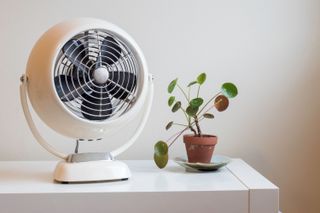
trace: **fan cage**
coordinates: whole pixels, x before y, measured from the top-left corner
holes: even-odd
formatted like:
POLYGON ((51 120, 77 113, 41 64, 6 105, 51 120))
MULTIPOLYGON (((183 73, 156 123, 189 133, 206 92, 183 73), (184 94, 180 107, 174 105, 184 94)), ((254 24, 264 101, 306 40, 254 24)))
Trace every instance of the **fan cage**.
MULTIPOLYGON (((76 65, 65 53, 61 48, 58 54, 53 75, 54 79, 59 78, 59 83, 55 85, 57 95, 69 111, 78 117, 87 120, 101 122, 119 117, 129 110, 136 101, 138 95, 139 87, 140 69, 139 64, 133 52, 124 41, 111 32, 101 29, 90 29, 82 32, 76 35, 69 40, 80 41, 81 45, 72 51, 77 52, 77 48, 82 48, 80 53, 75 56, 80 64, 76 65), (108 79, 106 83, 101 85, 96 83, 92 75, 97 67, 102 67, 108 70, 109 73, 122 72, 132 73, 128 77, 136 76, 134 80, 131 79, 127 82, 116 82, 108 79), (107 58, 112 64, 99 60, 103 47, 103 41, 107 38, 113 38, 112 45, 109 49, 112 50, 108 54, 112 56, 115 52, 119 52, 120 56, 116 61, 114 57, 107 58), (67 92, 62 90, 63 95, 57 93, 58 87, 62 87, 67 86, 67 92), (58 76, 72 76, 70 82, 58 76), (114 96, 119 96, 126 91, 125 98, 118 98, 114 96), (85 77, 79 75, 84 72, 84 68, 86 70, 85 77), (134 81, 134 84, 128 85, 130 81, 134 81), (108 95, 110 101, 105 100, 108 95), (118 46, 115 50, 113 45, 118 46), (84 101, 88 104, 83 106, 84 101), (87 110, 82 110, 84 106, 87 110), (126 88, 120 87, 124 85, 126 88), (109 93, 112 91, 113 95, 109 93)), ((118 81, 123 80, 119 78, 118 81)))

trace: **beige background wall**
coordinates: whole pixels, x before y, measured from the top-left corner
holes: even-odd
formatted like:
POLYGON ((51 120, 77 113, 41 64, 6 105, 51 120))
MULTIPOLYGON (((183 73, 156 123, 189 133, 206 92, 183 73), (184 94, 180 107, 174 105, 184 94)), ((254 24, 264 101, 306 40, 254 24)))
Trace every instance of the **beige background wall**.
MULTIPOLYGON (((87 16, 102 18, 121 26, 134 37, 144 51, 150 70, 155 75, 155 101, 147 127, 135 145, 120 157, 124 159, 151 159, 154 141, 170 136, 163 127, 171 115, 166 105, 167 95, 165 91, 168 82, 179 75, 181 83, 186 84, 200 72, 205 71, 208 75, 208 81, 201 93, 206 97, 217 91, 223 81, 233 81, 238 85, 240 93, 237 99, 233 100, 227 113, 217 114, 214 122, 203 123, 206 132, 217 134, 220 140, 216 153, 242 158, 281 188, 281 210, 286 213, 320 213, 320 167, 320 108, 320 1, 312 0, 247 0, 175 1, 171 0, 153 1, 108 0, 74 1, 56 0, 52 1, 34 0, 26 1, 0 0, 0 66, 1 80, 0 131, 1 135, 0 150, 0 160, 31 160, 54 159, 35 142, 25 122, 19 102, 18 86, 20 76, 24 71, 28 55, 33 45, 40 35, 53 24, 70 17, 87 16)), ((68 139, 57 135, 39 122, 39 126, 49 140, 62 149, 71 152, 74 144, 68 139)), ((109 137, 106 144, 96 144, 101 148, 111 148, 131 136, 129 131, 119 137, 109 137)), ((170 156, 184 155, 184 148, 181 142, 177 142, 170 156)), ((93 150, 93 144, 84 146, 93 150)))

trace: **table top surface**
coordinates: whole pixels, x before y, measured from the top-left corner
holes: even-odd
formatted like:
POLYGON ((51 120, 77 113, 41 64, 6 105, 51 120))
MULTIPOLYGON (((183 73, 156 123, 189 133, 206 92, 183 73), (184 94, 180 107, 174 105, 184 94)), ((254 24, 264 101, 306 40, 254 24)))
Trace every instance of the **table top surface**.
POLYGON ((252 188, 259 189, 277 189, 277 187, 240 159, 232 159, 230 163, 225 167, 213 172, 186 172, 185 169, 178 165, 173 161, 169 161, 168 166, 164 169, 160 170, 154 165, 153 161, 147 160, 136 160, 124 161, 129 167, 132 173, 132 177, 126 181, 105 182, 99 183, 65 184, 55 183, 53 180, 53 172, 57 161, 4 161, 0 162, 0 194, 35 193, 92 193, 135 192, 170 192, 193 191, 246 191, 252 188))

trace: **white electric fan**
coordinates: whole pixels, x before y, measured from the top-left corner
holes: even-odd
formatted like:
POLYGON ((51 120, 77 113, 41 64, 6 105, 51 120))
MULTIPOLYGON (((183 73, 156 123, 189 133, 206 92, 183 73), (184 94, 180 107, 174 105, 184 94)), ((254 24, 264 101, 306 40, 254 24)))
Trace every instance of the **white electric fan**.
POLYGON ((59 23, 51 28, 37 41, 29 57, 26 72, 21 78, 20 90, 22 107, 28 124, 35 138, 43 147, 54 155, 62 159, 57 165, 54 174, 54 179, 59 182, 80 182, 95 181, 124 180, 130 178, 130 171, 125 163, 115 160, 115 157, 127 149, 137 138, 144 127, 151 108, 153 93, 153 86, 152 77, 148 72, 144 56, 136 43, 126 32, 114 25, 104 21, 90 18, 80 18, 59 23), (96 152, 78 153, 76 146, 75 153, 65 154, 58 151, 43 138, 37 129, 30 113, 27 97, 28 97, 35 111, 44 123, 57 132, 63 135, 74 139, 78 147, 80 141, 94 141, 103 139, 109 134, 125 130, 125 125, 141 117, 136 130, 130 140, 111 152, 96 152))

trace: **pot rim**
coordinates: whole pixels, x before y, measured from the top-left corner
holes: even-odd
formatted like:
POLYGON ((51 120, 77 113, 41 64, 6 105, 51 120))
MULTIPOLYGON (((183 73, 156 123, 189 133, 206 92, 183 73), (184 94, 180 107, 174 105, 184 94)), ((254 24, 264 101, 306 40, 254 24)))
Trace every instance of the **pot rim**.
POLYGON ((208 134, 202 134, 202 136, 200 137, 196 135, 192 134, 184 134, 183 137, 187 137, 191 138, 189 137, 202 138, 217 138, 217 136, 216 135, 208 134))
POLYGON ((202 145, 209 146, 213 146, 217 144, 218 137, 214 135, 208 135, 204 134, 203 137, 196 136, 192 134, 185 134, 187 135, 183 135, 183 142, 186 144, 202 145))

